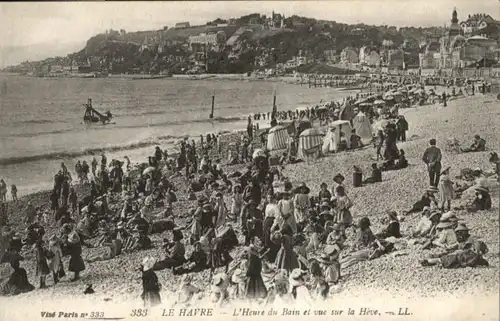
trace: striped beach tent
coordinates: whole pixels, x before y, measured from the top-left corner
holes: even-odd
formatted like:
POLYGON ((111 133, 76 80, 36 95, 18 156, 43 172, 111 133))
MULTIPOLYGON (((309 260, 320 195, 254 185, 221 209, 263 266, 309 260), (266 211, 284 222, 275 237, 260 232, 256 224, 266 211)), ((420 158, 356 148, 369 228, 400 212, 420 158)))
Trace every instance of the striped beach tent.
POLYGON ((372 142, 373 136, 369 119, 368 118, 363 112, 360 112, 354 117, 353 122, 353 127, 356 131, 356 134, 360 136, 361 140, 364 145, 368 144, 372 142))
POLYGON ((323 138, 325 134, 319 129, 314 128, 310 128, 302 132, 299 137, 298 148, 298 154, 299 158, 305 160, 318 158, 321 154, 321 149, 323 142, 323 138))
POLYGON ((289 136, 287 127, 281 125, 277 125, 269 130, 268 136, 267 139, 267 150, 272 151, 286 149, 288 145, 287 144, 289 136))

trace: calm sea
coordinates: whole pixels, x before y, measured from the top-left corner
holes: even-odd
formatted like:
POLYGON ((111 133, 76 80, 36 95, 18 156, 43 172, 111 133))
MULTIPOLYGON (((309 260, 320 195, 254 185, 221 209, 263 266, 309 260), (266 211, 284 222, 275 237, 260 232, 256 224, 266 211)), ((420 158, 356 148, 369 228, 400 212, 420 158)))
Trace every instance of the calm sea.
POLYGON ((20 195, 51 187, 53 176, 63 160, 71 171, 77 159, 92 160, 91 154, 105 150, 109 158, 127 155, 134 161, 144 161, 155 145, 170 149, 180 139, 186 136, 197 137, 208 132, 231 131, 244 128, 249 113, 272 111, 273 92, 277 92, 277 109, 285 110, 314 105, 323 100, 339 99, 351 93, 327 88, 317 88, 276 82, 252 81, 154 79, 150 80, 115 79, 37 78, 9 75, 0 75, 0 176, 8 185, 17 184, 20 195), (88 98, 92 98, 94 108, 101 112, 112 111, 114 124, 104 125, 97 124, 87 125, 82 122, 84 106, 88 98), (215 119, 211 121, 207 118, 211 108, 211 96, 215 93, 215 119))

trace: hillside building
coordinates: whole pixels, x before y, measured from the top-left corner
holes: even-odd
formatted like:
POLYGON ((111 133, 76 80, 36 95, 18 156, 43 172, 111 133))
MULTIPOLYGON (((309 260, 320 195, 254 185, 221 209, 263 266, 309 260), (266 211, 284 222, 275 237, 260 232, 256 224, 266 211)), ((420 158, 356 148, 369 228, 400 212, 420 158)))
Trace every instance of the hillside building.
POLYGON ((357 52, 354 48, 348 47, 347 47, 343 49, 341 53, 340 58, 341 63, 353 64, 359 62, 359 56, 357 52))

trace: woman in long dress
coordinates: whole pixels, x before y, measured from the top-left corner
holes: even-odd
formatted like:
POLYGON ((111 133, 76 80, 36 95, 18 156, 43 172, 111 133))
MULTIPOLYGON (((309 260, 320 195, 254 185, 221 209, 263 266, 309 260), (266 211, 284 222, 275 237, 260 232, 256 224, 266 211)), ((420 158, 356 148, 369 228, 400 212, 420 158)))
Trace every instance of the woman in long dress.
POLYGON ((451 202, 454 198, 455 197, 454 192, 453 183, 450 178, 449 173, 450 167, 447 167, 440 175, 439 189, 440 201, 440 205, 442 210, 444 211, 445 209, 445 205, 447 205, 449 211, 450 209, 451 211, 451 202))
POLYGON ((298 191, 294 198, 294 214, 298 227, 299 232, 304 228, 308 218, 309 214, 308 212, 310 207, 310 203, 309 194, 310 190, 304 182, 298 187, 298 191))
POLYGON ((350 209, 353 204, 349 197, 345 193, 345 189, 341 186, 336 187, 336 195, 334 200, 335 206, 336 217, 335 221, 342 226, 343 230, 351 226, 353 221, 352 215, 350 209))
POLYGON ((59 281, 59 279, 65 276, 64 268, 62 262, 62 256, 63 256, 60 244, 62 243, 58 237, 54 235, 49 239, 49 250, 52 254, 52 258, 49 259, 49 267, 52 272, 54 282, 56 285, 59 281))
POLYGON ((282 245, 276 257, 275 264, 278 269, 283 269, 290 273, 294 269, 299 267, 299 264, 297 256, 293 248, 293 231, 289 225, 285 224, 282 228, 280 232, 275 233, 272 240, 282 245))
POLYGON ((267 290, 264 283, 261 273, 262 273, 262 263, 258 253, 255 247, 251 245, 247 250, 249 255, 248 262, 248 268, 246 272, 246 277, 245 295, 247 299, 264 299, 267 295, 267 290))
POLYGON ((36 258, 36 276, 39 277, 40 281, 40 289, 46 288, 46 277, 50 272, 47 262, 48 251, 47 250, 43 245, 43 240, 39 239, 34 245, 34 250, 36 258))
POLYGON ((282 192, 283 197, 278 203, 278 208, 280 214, 273 224, 272 230, 274 231, 277 227, 281 229, 285 224, 289 225, 293 233, 297 233, 297 225, 294 214, 294 207, 292 198, 289 191, 282 192))
POLYGON ((154 266, 156 262, 155 258, 147 257, 142 261, 142 281, 143 291, 141 295, 145 307, 153 307, 161 304, 161 297, 159 292, 161 288, 161 285, 156 274, 153 270, 153 266, 154 266))
POLYGON ((81 271, 85 270, 85 265, 81 255, 82 253, 82 249, 79 237, 77 233, 73 230, 68 237, 68 249, 70 254, 70 258, 68 270, 75 273, 71 281, 75 281, 79 279, 81 271))

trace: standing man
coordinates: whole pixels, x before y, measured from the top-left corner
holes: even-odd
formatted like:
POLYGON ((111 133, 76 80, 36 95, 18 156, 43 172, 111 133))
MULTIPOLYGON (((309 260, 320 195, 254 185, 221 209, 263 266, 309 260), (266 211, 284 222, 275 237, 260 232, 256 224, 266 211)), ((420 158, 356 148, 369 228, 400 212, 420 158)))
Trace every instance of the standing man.
POLYGON ((440 149, 436 145, 436 139, 431 139, 429 142, 430 145, 425 151, 422 158, 423 162, 427 165, 429 174, 430 185, 436 187, 438 186, 440 177, 441 166, 441 162, 442 154, 440 149))

